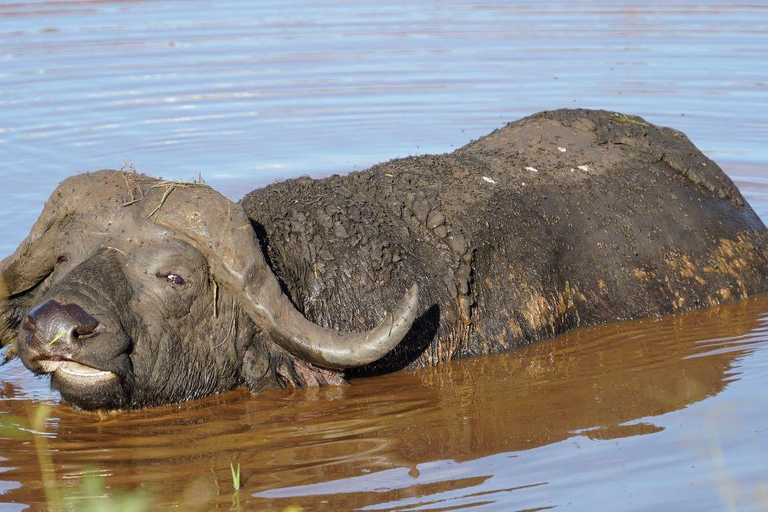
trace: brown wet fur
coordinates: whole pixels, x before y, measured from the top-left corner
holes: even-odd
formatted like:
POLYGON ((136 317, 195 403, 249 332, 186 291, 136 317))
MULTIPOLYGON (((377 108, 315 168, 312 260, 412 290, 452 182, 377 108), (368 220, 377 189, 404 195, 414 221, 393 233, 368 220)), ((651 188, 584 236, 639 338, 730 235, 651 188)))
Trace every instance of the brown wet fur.
POLYGON ((539 114, 514 122, 452 153, 396 159, 357 173, 317 180, 306 178, 285 181, 250 193, 241 201, 283 286, 307 317, 324 325, 353 330, 366 329, 392 307, 412 282, 420 284, 422 314, 404 343, 383 360, 357 372, 362 374, 437 363, 456 357, 495 352, 556 335, 574 327, 673 313, 761 293, 768 288, 766 229, 728 177, 680 132, 654 126, 639 118, 604 111, 560 110, 539 114))

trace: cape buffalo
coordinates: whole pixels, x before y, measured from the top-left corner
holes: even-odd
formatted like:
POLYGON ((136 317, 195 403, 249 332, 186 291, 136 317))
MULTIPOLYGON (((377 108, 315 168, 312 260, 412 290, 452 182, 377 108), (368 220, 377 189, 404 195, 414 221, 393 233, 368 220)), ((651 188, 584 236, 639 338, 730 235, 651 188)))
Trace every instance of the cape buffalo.
POLYGON ((516 121, 452 153, 398 159, 344 176, 293 179, 249 193, 236 205, 203 184, 165 181, 130 172, 102 171, 68 178, 56 189, 28 237, 0 266, 9 298, 0 309, 7 360, 17 354, 32 372, 49 375, 65 400, 79 408, 136 408, 187 400, 243 386, 255 391, 269 387, 339 384, 349 375, 366 375, 431 364, 457 357, 495 352, 550 337, 574 327, 687 310, 762 292, 767 289, 766 229, 728 177, 680 132, 652 125, 637 117, 601 111, 557 110, 516 121))

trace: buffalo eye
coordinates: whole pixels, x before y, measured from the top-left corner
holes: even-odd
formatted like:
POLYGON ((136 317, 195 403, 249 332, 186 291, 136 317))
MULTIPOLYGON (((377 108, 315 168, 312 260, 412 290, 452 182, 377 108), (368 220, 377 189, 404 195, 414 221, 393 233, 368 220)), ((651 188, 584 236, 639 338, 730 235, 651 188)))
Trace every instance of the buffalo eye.
POLYGON ((66 262, 70 260, 69 259, 66 255, 62 255, 58 257, 56 261, 57 264, 61 264, 66 262))
POLYGON ((180 275, 172 273, 158 273, 156 277, 166 279, 172 283, 172 284, 180 286, 185 284, 185 280, 180 275))
POLYGON ((176 285, 181 285, 185 284, 185 280, 180 276, 176 274, 170 274, 166 276, 169 281, 176 285))

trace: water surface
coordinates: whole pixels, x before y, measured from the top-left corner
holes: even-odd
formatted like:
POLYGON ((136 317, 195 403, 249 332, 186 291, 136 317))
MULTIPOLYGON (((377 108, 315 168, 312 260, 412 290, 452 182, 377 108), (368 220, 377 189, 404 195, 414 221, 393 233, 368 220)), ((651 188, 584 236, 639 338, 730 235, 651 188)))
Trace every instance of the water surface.
MULTIPOLYGON (((353 381, 349 386, 298 391, 268 392, 255 396, 239 391, 177 406, 99 416, 56 405, 48 426, 50 450, 60 486, 73 487, 88 473, 106 475, 112 491, 149 488, 157 504, 166 507, 205 503, 205 508, 232 506, 230 461, 242 465, 241 505, 264 511, 296 504, 312 509, 343 510, 448 510, 483 505, 490 510, 554 508, 603 510, 611 502, 617 509, 744 510, 766 504, 765 458, 768 442, 765 429, 764 387, 768 374, 768 298, 762 296, 702 312, 580 330, 504 355, 459 361, 437 368, 353 381)), ((2 438, 1 499, 8 503, 39 504, 43 498, 38 456, 32 443, 2 438)), ((3 390, 7 412, 23 417, 33 404, 27 395, 34 386, 18 362, 3 370, 10 378, 3 390)))
MULTIPOLYGON (((441 0, 418 2, 280 1, 59 1, 0 2, 0 258, 14 250, 38 215, 45 199, 62 178, 79 172, 130 165, 152 175, 189 179, 199 174, 234 200, 252 189, 286 177, 347 172, 402 155, 449 151, 514 119, 542 110, 573 106, 625 111, 683 131, 734 178, 761 217, 768 220, 768 6, 763 2, 614 3, 605 1, 544 3, 441 0)), ((270 510, 297 503, 309 510, 603 509, 764 510, 768 507, 766 389, 768 385, 768 298, 757 298, 687 315, 586 329, 508 354, 354 382, 348 387, 249 395, 239 391, 180 406, 101 416, 72 411, 16 361, 0 369, 0 418, 27 417, 41 403, 55 406, 45 430, 58 486, 77 490, 87 475, 104 475, 108 494, 146 487, 158 508, 233 508, 229 463, 241 463, 243 487, 238 496, 243 508, 270 510)), ((0 432, 0 509, 43 508, 39 446, 0 432)))

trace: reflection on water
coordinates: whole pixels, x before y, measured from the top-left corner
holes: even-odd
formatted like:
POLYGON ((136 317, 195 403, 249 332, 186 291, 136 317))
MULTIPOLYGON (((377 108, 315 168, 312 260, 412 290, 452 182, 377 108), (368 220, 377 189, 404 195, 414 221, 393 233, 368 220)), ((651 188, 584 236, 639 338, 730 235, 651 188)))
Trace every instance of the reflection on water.
MULTIPOLYGON (((106 475, 113 489, 152 488, 159 505, 172 506, 192 497, 227 509, 231 504, 229 462, 241 463, 243 480, 241 503, 261 509, 299 503, 309 508, 322 503, 334 511, 365 507, 387 509, 435 503, 443 507, 491 503, 502 508, 565 505, 597 506, 605 493, 651 485, 659 489, 651 495, 635 497, 633 503, 686 508, 700 500, 723 504, 721 492, 733 485, 754 497, 765 482, 757 454, 768 447, 763 430, 764 408, 751 400, 762 393, 753 387, 768 376, 768 297, 759 297, 704 312, 583 329, 512 353, 455 362, 435 369, 357 380, 347 387, 249 395, 240 391, 178 406, 101 416, 57 406, 50 424, 50 447, 60 485, 75 487, 88 471, 106 475), (695 494, 681 494, 679 489, 698 481, 695 494), (717 459, 715 449, 729 454, 729 461, 717 459), (715 399, 730 387, 728 400, 715 399), (743 374, 744 364, 750 367, 749 380, 743 374)), ((0 441, 3 501, 39 504, 42 495, 35 447, 4 437, 0 441)), ((30 400, 6 400, 9 414, 25 416, 30 400)), ((4 396, 24 396, 24 389, 6 382, 4 396)))
MULTIPOLYGON (((714 3, 527 2, 447 0, 417 2, 195 1, 72 0, 0 2, 0 258, 10 253, 27 232, 56 183, 70 174, 132 162, 149 174, 189 179, 197 172, 232 198, 279 178, 344 172, 406 154, 448 151, 517 118, 544 109, 572 106, 626 111, 681 130, 731 174, 763 220, 768 218, 768 128, 767 7, 764 2, 714 3)), ((242 464, 242 507, 268 510, 299 503, 308 509, 437 510, 476 507, 494 510, 545 508, 600 509, 766 510, 768 502, 765 390, 768 385, 767 297, 703 312, 583 330, 508 354, 355 382, 350 387, 250 395, 240 391, 179 406, 98 417, 55 405, 47 437, 59 486, 75 489, 89 473, 105 475, 110 491, 147 487, 162 507, 232 508, 230 461, 242 464)), ((32 442, 0 432, 0 509, 42 508, 43 499, 38 453, 32 442)), ((47 384, 15 362, 0 368, 0 419, 28 416, 39 402, 59 404, 47 384)))

